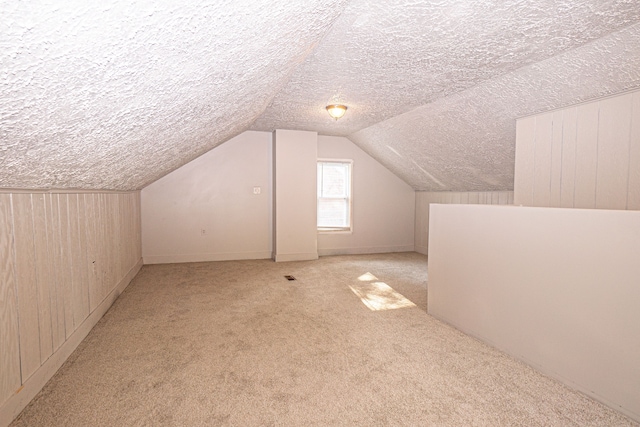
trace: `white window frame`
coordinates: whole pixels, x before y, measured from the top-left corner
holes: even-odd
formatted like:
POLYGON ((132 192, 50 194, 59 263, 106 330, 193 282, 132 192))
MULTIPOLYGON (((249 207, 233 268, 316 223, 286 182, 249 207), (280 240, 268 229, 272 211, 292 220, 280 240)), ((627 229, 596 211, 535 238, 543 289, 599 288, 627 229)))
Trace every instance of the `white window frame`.
MULTIPOLYGON (((317 230, 319 234, 351 234, 353 231, 353 165, 353 159, 339 159, 319 158, 317 161, 317 165, 324 163, 345 163, 349 165, 349 193, 347 198, 348 200, 349 218, 349 227, 321 227, 317 225, 317 230)), ((320 197, 317 193, 316 196, 316 200, 319 201, 320 197)))

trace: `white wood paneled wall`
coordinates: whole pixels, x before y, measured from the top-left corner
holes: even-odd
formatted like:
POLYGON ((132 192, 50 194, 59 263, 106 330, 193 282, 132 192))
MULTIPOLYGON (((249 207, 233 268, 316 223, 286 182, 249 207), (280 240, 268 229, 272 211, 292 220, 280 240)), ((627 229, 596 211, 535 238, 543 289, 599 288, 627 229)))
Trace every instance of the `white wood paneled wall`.
POLYGON ((512 205, 514 195, 513 191, 464 192, 424 192, 416 191, 415 216, 415 250, 420 253, 428 254, 429 203, 448 204, 470 204, 503 205, 512 205))
POLYGON ((140 192, 118 193, 0 192, 0 426, 7 425, 46 383, 91 329, 137 272, 141 265, 140 192))
POLYGON ((527 206, 640 210, 640 90, 571 107, 517 120, 516 153, 514 191, 515 204, 527 206))

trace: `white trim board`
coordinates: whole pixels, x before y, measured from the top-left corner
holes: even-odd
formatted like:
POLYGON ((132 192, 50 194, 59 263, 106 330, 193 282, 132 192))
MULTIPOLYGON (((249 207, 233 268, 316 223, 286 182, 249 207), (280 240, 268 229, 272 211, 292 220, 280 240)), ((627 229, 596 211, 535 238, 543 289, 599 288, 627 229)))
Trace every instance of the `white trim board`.
POLYGON ((326 248, 318 250, 318 256, 344 255, 371 254, 380 253, 405 252, 411 252, 415 251, 415 245, 406 245, 404 246, 391 246, 369 247, 345 248, 326 248))
POLYGON ((312 260, 318 260, 318 252, 313 252, 311 253, 305 253, 277 254, 275 257, 275 262, 303 261, 312 260))
POLYGON ((163 255, 152 255, 143 257, 144 265, 155 264, 178 263, 203 262, 221 261, 244 260, 267 259, 272 259, 272 253, 269 251, 264 251, 262 252, 250 252, 228 253, 211 253, 189 254, 163 255))

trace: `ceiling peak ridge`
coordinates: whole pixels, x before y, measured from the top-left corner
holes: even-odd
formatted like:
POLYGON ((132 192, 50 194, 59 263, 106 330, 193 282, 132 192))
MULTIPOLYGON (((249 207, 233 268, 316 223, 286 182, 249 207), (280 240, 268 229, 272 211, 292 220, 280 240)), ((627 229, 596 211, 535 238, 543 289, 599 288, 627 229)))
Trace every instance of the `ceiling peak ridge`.
MULTIPOLYGON (((411 109, 355 131, 345 136, 351 137, 363 131, 395 120, 401 117, 416 113, 424 108, 454 99, 474 90, 485 86, 489 86, 497 81, 506 77, 520 73, 559 59, 581 50, 585 50, 599 43, 606 43, 606 40, 613 38, 617 35, 631 31, 637 28, 638 37, 640 37, 640 20, 621 29, 611 32, 604 36, 589 41, 578 46, 563 51, 559 53, 538 61, 532 62, 488 79, 482 81, 474 85, 434 98, 429 102, 415 107, 411 109)), ((598 94, 584 99, 573 100, 558 104, 550 108, 542 107, 522 114, 518 117, 525 117, 539 114, 546 111, 550 111, 584 103, 589 102, 595 99, 615 96, 622 93, 634 91, 640 88, 640 81, 637 85, 628 87, 620 91, 602 94, 598 94)))
POLYGON ((309 58, 310 58, 322 43, 324 39, 329 35, 336 25, 336 24, 344 14, 344 10, 349 0, 339 0, 340 4, 340 12, 332 19, 331 23, 326 25, 322 35, 313 42, 294 60, 295 66, 290 67, 289 71, 284 78, 280 80, 279 86, 265 102, 259 113, 254 116, 253 120, 247 125, 243 131, 251 130, 254 124, 273 103, 276 98, 287 86, 295 74, 305 62, 309 58))

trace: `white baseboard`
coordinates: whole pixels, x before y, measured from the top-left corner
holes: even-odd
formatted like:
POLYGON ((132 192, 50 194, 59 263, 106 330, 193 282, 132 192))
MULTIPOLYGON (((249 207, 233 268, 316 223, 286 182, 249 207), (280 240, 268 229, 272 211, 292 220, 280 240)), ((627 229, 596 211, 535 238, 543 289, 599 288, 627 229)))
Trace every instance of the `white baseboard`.
POLYGON ((275 262, 301 261, 312 260, 318 260, 318 255, 317 251, 312 253, 303 253, 281 254, 275 254, 274 258, 275 262))
POLYGON ((144 265, 153 264, 178 263, 203 262, 239 260, 268 259, 272 259, 272 254, 269 250, 262 252, 251 252, 229 253, 212 253, 190 254, 164 255, 157 255, 143 256, 144 265))
POLYGON ((346 248, 326 248, 318 249, 318 255, 322 256, 341 255, 371 254, 378 253, 405 252, 411 252, 415 250, 414 245, 407 245, 405 246, 394 246, 372 247, 346 248))
POLYGON ((309 253, 275 254, 268 252, 211 253, 195 254, 161 255, 157 255, 143 256, 144 265, 154 264, 177 263, 204 262, 240 260, 266 259, 273 259, 277 262, 300 261, 317 259, 318 256, 341 255, 364 254, 417 251, 426 255, 426 247, 421 251, 422 247, 415 247, 411 245, 405 246, 362 247, 356 248, 328 248, 318 249, 318 253, 309 253))
POLYGON ((416 247, 415 245, 415 252, 422 253, 420 254, 428 255, 428 247, 426 246, 417 245, 416 247))
POLYGON ((142 259, 140 259, 97 307, 78 327, 66 340, 55 353, 40 366, 26 381, 0 408, 0 427, 6 427, 13 421, 53 376, 107 311, 113 303, 129 284, 142 267, 142 259))

